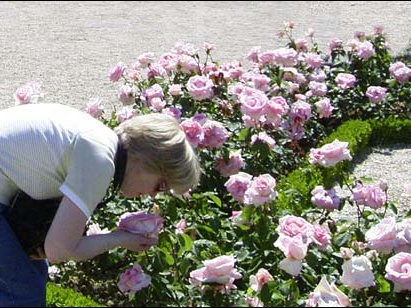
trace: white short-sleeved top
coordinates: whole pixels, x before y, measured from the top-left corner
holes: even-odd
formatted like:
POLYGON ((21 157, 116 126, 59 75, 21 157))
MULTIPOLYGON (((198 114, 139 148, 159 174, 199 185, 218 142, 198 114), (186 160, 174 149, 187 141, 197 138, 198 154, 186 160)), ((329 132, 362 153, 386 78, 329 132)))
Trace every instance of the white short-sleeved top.
POLYGON ((114 175, 115 166, 114 161, 118 142, 118 138, 114 131, 99 120, 80 110, 60 104, 39 103, 33 104, 20 105, 0 110, 0 203, 8 205, 19 188, 35 199, 43 199, 59 197, 66 195, 78 206, 87 217, 91 215, 97 205, 104 197, 114 175))

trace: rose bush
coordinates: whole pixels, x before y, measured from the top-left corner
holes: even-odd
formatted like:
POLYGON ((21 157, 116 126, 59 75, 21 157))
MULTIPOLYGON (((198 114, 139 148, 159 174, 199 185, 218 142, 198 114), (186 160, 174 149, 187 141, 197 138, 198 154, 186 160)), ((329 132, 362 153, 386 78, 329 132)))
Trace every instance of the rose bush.
MULTIPOLYGON (((348 120, 411 119, 411 61, 406 55, 393 57, 381 26, 376 26, 372 35, 356 32, 351 41, 345 43, 336 38, 331 40, 326 51, 320 51, 310 28, 305 38, 293 38, 294 23, 288 21, 278 35, 287 39, 285 47, 269 50, 254 46, 247 55, 248 68, 238 61, 219 63, 212 58, 212 43, 204 43, 204 60, 196 47, 187 43, 179 43, 158 58, 151 52, 140 55, 130 66, 120 62, 108 70, 108 79, 118 86, 119 105, 109 112, 98 97, 90 98, 85 111, 112 127, 137 114, 152 112, 165 112, 177 118, 189 141, 198 152, 204 172, 200 186, 182 196, 163 194, 154 199, 140 198, 133 200, 117 199, 93 215, 89 225, 97 223, 104 229, 116 229, 119 216, 137 209, 161 216, 165 227, 158 233, 160 244, 141 254, 116 249, 86 262, 62 264, 55 282, 70 286, 110 305, 121 306, 359 306, 383 305, 406 306, 411 299, 409 275, 411 244, 411 225, 406 217, 388 216, 387 208, 396 211, 395 202, 386 199, 389 183, 370 183, 353 179, 338 167, 351 161, 350 142, 336 138, 325 145, 321 142, 348 120), (315 182, 309 194, 310 206, 297 211, 292 204, 300 201, 294 191, 278 185, 293 171, 308 165, 325 170, 330 174, 339 173, 334 182, 315 182), (147 276, 142 287, 123 286, 124 277, 130 276, 133 268, 147 276), (345 207, 356 209, 356 217, 333 216, 345 207), (336 189, 344 186, 350 191, 350 197, 339 196, 336 189)), ((30 102, 26 95, 19 95, 21 103, 30 102)))

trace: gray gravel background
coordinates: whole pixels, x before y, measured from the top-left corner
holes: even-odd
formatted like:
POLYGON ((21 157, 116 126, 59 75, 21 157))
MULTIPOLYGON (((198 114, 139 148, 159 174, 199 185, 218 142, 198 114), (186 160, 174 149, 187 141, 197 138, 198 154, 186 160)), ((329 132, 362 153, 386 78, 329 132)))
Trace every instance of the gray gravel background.
MULTIPOLYGON (((246 64, 245 57, 252 47, 261 46, 264 50, 283 47, 286 41, 277 39, 276 33, 283 27, 283 22, 291 20, 295 22, 294 38, 302 38, 310 27, 315 30, 315 39, 324 51, 329 40, 336 37, 346 42, 352 38, 355 31, 363 31, 367 34, 372 34, 374 25, 383 25, 393 53, 398 55, 411 41, 411 2, 405 1, 220 1, 213 2, 197 1, 32 1, 0 1, 0 108, 15 105, 12 96, 16 88, 32 80, 41 81, 43 90, 47 93, 43 100, 47 102, 58 102, 82 109, 91 97, 101 97, 106 105, 115 104, 117 87, 108 82, 107 71, 120 60, 131 66, 143 52, 154 52, 157 57, 168 51, 179 41, 191 43, 200 48, 205 40, 215 44, 214 59, 220 62, 228 62, 236 59, 246 64)), ((411 175, 407 166, 411 165, 411 150, 407 148, 391 148, 374 150, 354 171, 355 176, 386 180, 390 186, 390 196, 400 196, 405 182, 411 181, 411 175)), ((408 207, 410 198, 401 198, 404 209, 408 207)))

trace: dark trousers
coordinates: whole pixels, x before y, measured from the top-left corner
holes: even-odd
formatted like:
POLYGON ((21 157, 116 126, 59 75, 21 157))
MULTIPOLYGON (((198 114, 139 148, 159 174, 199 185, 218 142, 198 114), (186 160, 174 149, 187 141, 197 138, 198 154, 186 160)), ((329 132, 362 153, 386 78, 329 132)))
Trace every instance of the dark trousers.
POLYGON ((46 285, 48 277, 48 264, 47 260, 30 260, 20 245, 16 237, 2 214, 5 205, 0 204, 0 307, 10 307, 14 306, 19 307, 25 306, 36 307, 46 307, 46 285))

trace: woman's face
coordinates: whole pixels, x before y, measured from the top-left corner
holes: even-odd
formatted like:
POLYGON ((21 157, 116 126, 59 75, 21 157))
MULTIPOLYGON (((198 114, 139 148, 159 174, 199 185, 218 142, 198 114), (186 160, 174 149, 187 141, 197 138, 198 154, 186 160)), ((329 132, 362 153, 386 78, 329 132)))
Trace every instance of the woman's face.
POLYGON ((138 197, 144 195, 149 195, 153 197, 159 192, 167 189, 167 184, 161 176, 149 173, 148 173, 141 168, 141 164, 135 159, 129 158, 127 164, 125 172, 123 181, 120 189, 120 193, 127 198, 131 198, 138 197))

